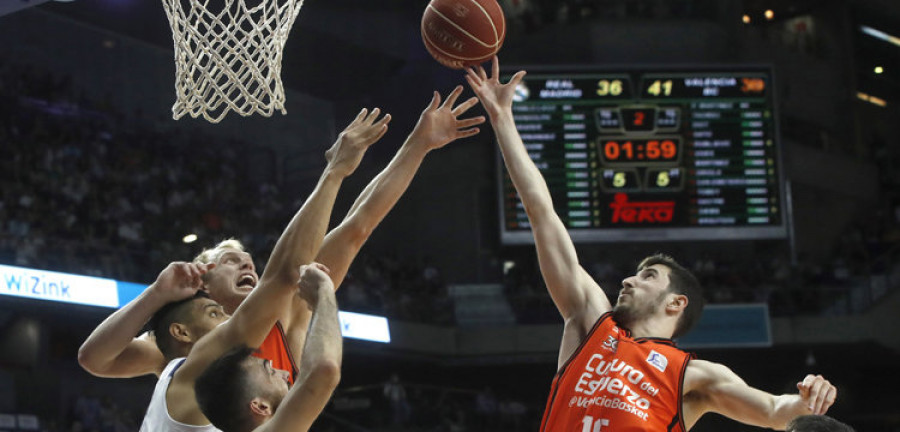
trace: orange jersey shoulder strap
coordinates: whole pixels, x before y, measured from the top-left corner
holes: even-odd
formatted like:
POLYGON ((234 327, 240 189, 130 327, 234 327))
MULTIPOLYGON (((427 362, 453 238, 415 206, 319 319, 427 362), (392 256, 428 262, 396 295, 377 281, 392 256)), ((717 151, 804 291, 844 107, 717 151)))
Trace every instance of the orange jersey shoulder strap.
POLYGON ((298 370, 292 354, 288 345, 286 335, 280 322, 276 322, 276 324, 270 331, 263 343, 254 355, 259 358, 270 360, 274 368, 285 371, 290 372, 290 380, 292 385, 298 372, 298 370))

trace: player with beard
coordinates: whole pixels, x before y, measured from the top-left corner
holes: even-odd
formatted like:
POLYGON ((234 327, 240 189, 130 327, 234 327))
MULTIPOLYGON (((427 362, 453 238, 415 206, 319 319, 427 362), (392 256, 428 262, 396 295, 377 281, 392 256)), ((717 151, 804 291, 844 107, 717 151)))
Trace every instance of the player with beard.
POLYGON ((481 66, 467 70, 466 79, 488 113, 507 169, 524 206, 533 231, 540 268, 549 292, 565 323, 558 360, 558 368, 543 416, 541 431, 685 431, 693 427, 703 414, 714 412, 744 423, 781 430, 795 417, 806 414, 824 414, 836 399, 836 388, 820 375, 808 375, 797 385, 798 393, 777 396, 751 387, 726 366, 698 359, 676 347, 672 339, 683 335, 696 323, 702 311, 703 301, 700 285, 694 276, 666 255, 654 255, 642 260, 635 274, 624 280, 614 309, 602 290, 579 263, 574 245, 562 221, 555 212, 551 196, 542 175, 529 156, 517 131, 512 110, 513 94, 526 72, 517 72, 506 85, 499 82, 499 61, 494 57, 490 77, 481 66))

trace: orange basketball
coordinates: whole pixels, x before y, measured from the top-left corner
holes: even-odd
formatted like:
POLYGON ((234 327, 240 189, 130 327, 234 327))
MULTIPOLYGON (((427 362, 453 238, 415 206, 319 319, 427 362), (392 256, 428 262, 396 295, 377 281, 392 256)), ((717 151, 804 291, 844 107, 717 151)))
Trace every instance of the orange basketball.
POLYGON ((431 0, 423 15, 421 26, 422 37, 427 51, 442 65, 455 69, 459 69, 483 63, 498 52, 504 40, 505 34, 505 21, 502 10, 496 0, 431 0))

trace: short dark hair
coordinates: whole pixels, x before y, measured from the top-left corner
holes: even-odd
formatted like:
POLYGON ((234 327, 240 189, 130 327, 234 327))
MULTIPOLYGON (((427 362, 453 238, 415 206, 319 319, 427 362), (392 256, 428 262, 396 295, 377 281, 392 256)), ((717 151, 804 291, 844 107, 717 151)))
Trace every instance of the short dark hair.
POLYGON ((196 380, 194 386, 196 398, 201 411, 214 426, 225 432, 243 432, 253 430, 255 426, 248 408, 250 400, 250 391, 248 375, 242 364, 257 350, 244 345, 240 345, 230 350, 210 364, 202 374, 196 380))
POLYGON ((193 321, 193 317, 191 314, 191 304, 195 299, 202 298, 209 298, 208 294, 203 291, 199 291, 193 296, 182 300, 169 303, 162 307, 153 315, 148 323, 148 328, 154 335, 156 344, 160 351, 169 360, 179 355, 176 351, 176 341, 169 331, 169 327, 174 323, 189 323, 193 321))
POLYGON ((789 422, 785 430, 787 432, 855 432, 853 428, 831 417, 824 415, 802 415, 789 422))
POLYGON ((638 272, 647 267, 658 264, 666 266, 670 269, 668 291, 687 296, 688 304, 678 321, 672 338, 676 338, 685 334, 694 326, 701 316, 705 302, 701 286, 697 278, 689 271, 675 261, 671 256, 660 253, 656 253, 643 259, 638 266, 638 272))

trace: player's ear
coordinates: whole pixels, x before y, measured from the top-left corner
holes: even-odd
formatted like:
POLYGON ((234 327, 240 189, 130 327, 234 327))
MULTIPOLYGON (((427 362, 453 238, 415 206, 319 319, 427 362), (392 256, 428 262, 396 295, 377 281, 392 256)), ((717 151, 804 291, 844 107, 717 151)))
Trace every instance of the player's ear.
POLYGON ((169 332, 172 337, 177 341, 185 343, 189 343, 194 342, 191 337, 190 331, 188 327, 184 324, 180 323, 171 323, 169 328, 169 332))
POLYGON ((682 294, 675 294, 670 297, 666 305, 667 311, 673 313, 677 313, 683 310, 687 307, 688 303, 688 297, 682 294))
POLYGON ((259 397, 254 397, 250 402, 250 408, 254 415, 257 416, 268 417, 274 414, 271 404, 267 401, 259 397))

